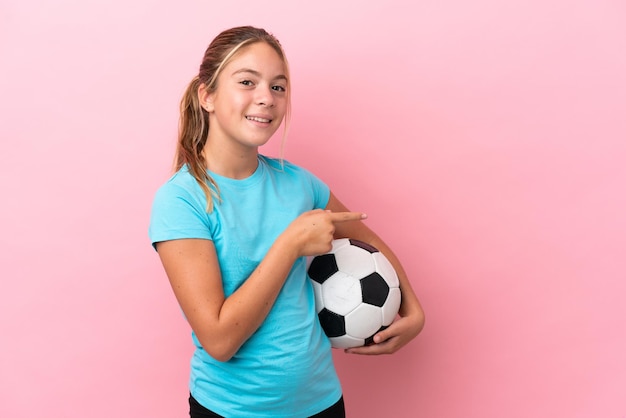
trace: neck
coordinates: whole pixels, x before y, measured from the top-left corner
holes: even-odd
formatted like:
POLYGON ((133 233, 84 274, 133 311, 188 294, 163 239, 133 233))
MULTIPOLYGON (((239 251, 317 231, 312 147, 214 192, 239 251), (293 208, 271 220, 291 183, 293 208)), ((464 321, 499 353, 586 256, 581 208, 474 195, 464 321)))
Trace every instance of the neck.
POLYGON ((218 147, 214 145, 208 140, 203 151, 203 154, 207 168, 211 171, 221 176, 236 179, 243 179, 248 177, 254 173, 258 165, 258 147, 246 148, 234 150, 227 147, 218 147))

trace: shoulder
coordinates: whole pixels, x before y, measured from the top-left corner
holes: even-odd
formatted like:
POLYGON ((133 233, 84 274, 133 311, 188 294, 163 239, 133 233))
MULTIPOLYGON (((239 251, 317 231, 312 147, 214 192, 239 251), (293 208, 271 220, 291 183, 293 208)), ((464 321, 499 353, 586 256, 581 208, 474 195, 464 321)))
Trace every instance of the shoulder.
POLYGON ((307 169, 301 166, 295 164, 289 161, 284 159, 280 159, 269 157, 263 155, 259 155, 259 159, 266 167, 272 171, 284 173, 288 175, 296 176, 311 177, 315 177, 314 174, 307 169))
POLYGON ((187 167, 183 165, 183 167, 176 171, 161 187, 161 189, 176 188, 176 187, 187 188, 192 186, 195 180, 189 172, 187 167))
POLYGON ((206 197, 202 189, 186 169, 182 169, 177 172, 157 190, 152 204, 149 228, 149 235, 153 245, 157 242, 165 241, 174 239, 193 238, 212 239, 211 219, 206 210, 207 204, 206 197))
POLYGON ((198 187, 199 188, 198 184, 194 177, 190 174, 186 166, 184 166, 174 173, 165 183, 161 185, 158 191, 162 193, 173 192, 191 191, 198 187))
POLYGON ((186 167, 182 167, 167 180, 164 184, 160 186, 156 193, 154 201, 155 205, 162 204, 176 200, 183 200, 190 204, 202 207, 206 206, 206 196, 194 177, 189 172, 186 167))
POLYGON ((266 165, 266 170, 275 183, 280 184, 285 194, 291 193, 294 195, 308 194, 313 202, 313 208, 324 208, 330 197, 330 190, 327 184, 307 169, 283 159, 278 159, 260 156, 260 160, 262 164, 266 165))

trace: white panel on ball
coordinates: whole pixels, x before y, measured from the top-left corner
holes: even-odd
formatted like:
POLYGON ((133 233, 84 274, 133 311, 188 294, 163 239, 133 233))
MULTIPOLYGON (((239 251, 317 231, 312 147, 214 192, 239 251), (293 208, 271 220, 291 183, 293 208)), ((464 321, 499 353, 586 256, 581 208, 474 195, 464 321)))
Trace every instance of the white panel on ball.
POLYGON ((312 280, 309 281, 312 283, 314 294, 316 311, 317 315, 323 309, 324 305, 322 297, 322 288, 321 290, 322 285, 319 283, 312 280))
POLYGON ((342 248, 350 245, 350 240, 346 238, 342 238, 342 239, 333 240, 332 244, 332 248, 330 252, 333 253, 342 248))
POLYGON ((347 274, 341 271, 335 273, 322 284, 322 293, 323 305, 329 310, 337 314, 344 316, 350 312, 359 305, 362 301, 361 287, 358 279, 347 274))
POLYGON ((354 246, 346 246, 336 251, 335 253, 337 265, 340 271, 358 278, 364 277, 374 272, 376 267, 371 253, 361 248, 354 246))
POLYGON ((401 302, 401 293, 400 289, 396 287, 391 289, 386 301, 382 308, 382 325, 387 326, 391 324, 394 320, 398 312, 401 302))
POLYGON ((399 287, 399 280, 395 270, 389 261, 381 252, 371 254, 376 266, 376 271, 383 277, 388 284, 390 288, 399 287))
POLYGON ((382 325, 382 313, 381 308, 372 305, 362 304, 345 316, 345 323, 346 333, 352 336, 360 338, 367 338, 373 335, 382 325))
POLYGON ((342 349, 357 347, 363 346, 366 340, 353 337, 349 335, 342 335, 344 336, 330 338, 331 343, 332 347, 342 349))

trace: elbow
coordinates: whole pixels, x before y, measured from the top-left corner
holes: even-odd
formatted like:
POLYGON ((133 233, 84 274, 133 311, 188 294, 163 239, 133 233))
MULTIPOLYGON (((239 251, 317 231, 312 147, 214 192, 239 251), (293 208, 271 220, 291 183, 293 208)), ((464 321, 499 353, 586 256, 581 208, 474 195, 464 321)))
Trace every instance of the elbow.
POLYGON ((421 333, 425 325, 425 315, 423 311, 422 311, 420 316, 419 317, 416 325, 417 329, 417 334, 421 333))
POLYGON ((208 352, 211 357, 220 362, 227 362, 232 358, 235 353, 233 352, 218 351, 214 350, 213 352, 208 352))
POLYGON ((425 316, 424 311, 420 308, 416 310, 411 313, 404 313, 400 315, 409 320, 409 326, 412 330, 411 333, 414 337, 421 333, 425 325, 425 316))
POLYGON ((425 324, 425 314, 423 308, 419 304, 417 309, 416 310, 413 317, 414 317, 414 325, 417 332, 417 334, 421 332, 425 324))
POLYGON ((224 363, 229 361, 232 357, 232 355, 228 353, 209 353, 209 354, 211 357, 219 362, 223 362, 224 363))
POLYGON ((208 341, 199 339, 201 345, 205 352, 209 355, 214 359, 220 362, 227 362, 235 355, 239 348, 240 347, 233 344, 228 343, 228 341, 208 341))

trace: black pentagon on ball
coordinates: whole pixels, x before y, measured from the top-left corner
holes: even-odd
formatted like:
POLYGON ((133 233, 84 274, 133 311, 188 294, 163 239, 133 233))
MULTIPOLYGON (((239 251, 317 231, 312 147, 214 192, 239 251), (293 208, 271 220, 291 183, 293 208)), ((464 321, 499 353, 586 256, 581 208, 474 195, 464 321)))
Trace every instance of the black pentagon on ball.
POLYGON ((327 279, 337 272, 338 272, 338 268, 334 254, 324 254, 315 257, 312 261, 309 267, 308 272, 309 277, 313 280, 321 284, 327 279))
POLYGON ((361 248, 371 253, 375 253, 380 251, 379 250, 373 246, 367 243, 354 239, 349 239, 350 244, 357 247, 361 248))
POLYGON ((324 331, 328 337, 338 337, 343 335, 346 333, 345 328, 345 324, 344 317, 328 310, 325 308, 323 308, 318 315, 320 323, 324 331))
POLYGON ((389 293, 389 287, 385 280, 376 272, 365 277, 360 280, 361 283, 362 297, 363 302, 369 304, 379 307, 383 306, 389 293))

